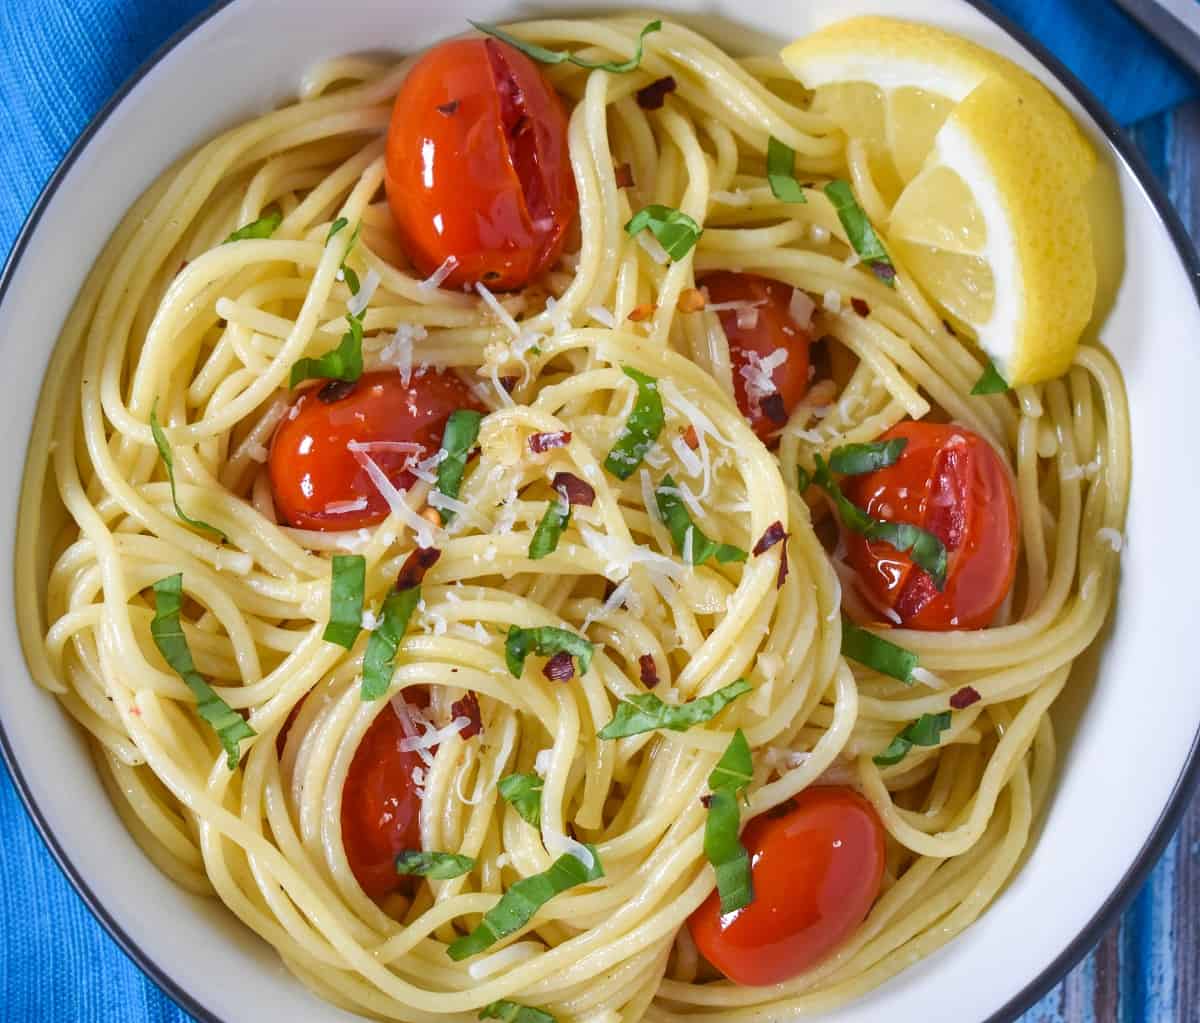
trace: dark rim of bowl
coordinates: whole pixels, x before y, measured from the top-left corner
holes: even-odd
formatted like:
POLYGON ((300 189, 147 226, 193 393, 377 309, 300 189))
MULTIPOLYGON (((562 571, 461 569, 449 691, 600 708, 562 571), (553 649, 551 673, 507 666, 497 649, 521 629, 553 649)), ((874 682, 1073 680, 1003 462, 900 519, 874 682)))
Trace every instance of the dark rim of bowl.
MULTIPOLYGON (((1172 837, 1200 781, 1200 731, 1199 727, 1185 765, 1157 822, 1127 872, 1086 926, 1041 973, 984 1023, 1002 1023, 1013 1020, 1043 997, 1103 936, 1130 903, 1172 837)), ((1181 220, 1143 156, 1087 87, 1046 47, 985 0, 966 0, 1029 51, 1064 85, 1098 125, 1141 185, 1166 229, 1191 280, 1194 294, 1200 305, 1200 258, 1181 220)), ((225 1023, 182 987, 153 958, 130 938, 81 876, 47 824, 18 765, 0 721, 0 755, 7 766, 22 801, 53 858, 96 919, 134 963, 187 1012, 203 1023, 225 1023)), ((235 0, 219 0, 175 32, 132 75, 89 122, 48 180, 22 227, 0 275, 0 304, 41 217, 71 168, 119 104, 175 47, 235 0)))

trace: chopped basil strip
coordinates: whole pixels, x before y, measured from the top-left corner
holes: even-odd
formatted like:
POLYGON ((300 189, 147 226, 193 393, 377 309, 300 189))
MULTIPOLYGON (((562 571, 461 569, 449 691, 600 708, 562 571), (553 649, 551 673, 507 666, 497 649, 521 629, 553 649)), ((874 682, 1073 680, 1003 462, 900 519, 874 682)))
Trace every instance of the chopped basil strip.
POLYGON ((705 855, 715 870, 722 915, 742 909, 754 900, 749 853, 739 840, 740 818, 737 796, 749 783, 754 772, 749 745, 742 731, 738 728, 730 744, 708 779, 710 790, 704 840, 705 855))
POLYGON ((858 627, 847 619, 843 619, 841 651, 842 655, 887 676, 912 685, 912 671, 920 664, 917 655, 865 629, 858 627))
POLYGON ((562 534, 570 522, 571 512, 571 505, 559 497, 551 500, 531 539, 528 550, 529 558, 535 560, 543 558, 553 552, 557 547, 562 534))
POLYGON ((341 268, 344 280, 348 287, 352 295, 357 295, 361 286, 356 272, 350 267, 343 264, 341 268))
POLYGON ((476 862, 473 858, 457 854, 416 850, 407 850, 399 853, 395 859, 395 868, 398 874, 423 876, 438 880, 452 879, 468 873, 474 868, 476 862))
POLYGON ((625 696, 617 706, 613 719, 597 734, 600 739, 617 739, 659 729, 681 732, 712 719, 730 703, 753 688, 745 679, 739 679, 707 696, 676 705, 665 703, 652 693, 637 693, 625 696))
POLYGON ((519 39, 491 24, 476 22, 468 19, 470 24, 479 31, 509 44, 533 60, 547 64, 557 64, 568 62, 589 70, 603 70, 615 73, 631 72, 639 67, 643 56, 644 36, 662 29, 661 20, 648 22, 641 30, 634 55, 626 61, 592 62, 579 57, 568 51, 551 50, 519 39))
POLYGON ((250 239, 263 239, 271 237, 282 222, 282 213, 276 210, 246 225, 241 227, 233 232, 226 238, 224 243, 250 239))
POLYGON ((323 633, 323 639, 341 646, 348 650, 352 648, 361 628, 365 588, 365 558, 361 555, 333 555, 331 570, 331 600, 330 619, 323 633))
MULTIPOLYGON (((476 443, 482 417, 480 412, 469 409, 458 409, 449 416, 443 435, 440 460, 437 467, 437 490, 447 497, 456 499, 459 494, 467 460, 476 443)), ((438 509, 443 525, 448 524, 454 514, 446 509, 438 509)))
POLYGON ((772 135, 768 142, 766 161, 767 176, 771 191, 776 198, 788 203, 807 203, 806 196, 794 173, 795 153, 793 149, 772 135))
POLYGON ((337 348, 327 352, 318 358, 304 357, 292 365, 289 386, 294 389, 299 383, 309 379, 331 379, 353 382, 358 380, 363 372, 363 360, 362 351, 363 329, 362 318, 347 314, 349 328, 342 338, 337 348))
POLYGON ((222 539, 226 539, 225 534, 216 527, 198 519, 193 518, 183 511, 178 501, 173 462, 173 454, 169 443, 156 415, 157 398, 150 412, 149 421, 155 444, 166 469, 173 503, 177 516, 188 525, 213 533, 222 539))
POLYGON ((625 480, 638 468, 647 452, 657 439, 663 428, 665 420, 663 404, 657 386, 657 380, 629 366, 622 366, 623 372, 637 384, 637 397, 632 411, 605 460, 605 469, 618 479, 625 480))
POLYGON ((693 218, 680 210, 660 204, 651 204, 639 210, 626 224, 624 229, 631 237, 648 228, 674 262, 682 259, 695 245, 703 231, 693 218))
POLYGON ((349 222, 347 218, 343 217, 338 217, 332 224, 326 238, 326 246, 331 241, 336 234, 347 226, 349 222))
POLYGON ((478 1015, 479 1019, 495 1019, 502 1020, 506 1023, 557 1023, 556 1018, 551 1014, 542 1010, 526 1006, 507 1000, 499 1000, 488 1005, 481 1009, 478 1015))
POLYGON ((482 922, 469 934, 453 942, 446 951, 452 960, 459 961, 482 952, 500 939, 521 929, 547 901, 569 889, 605 877, 596 848, 589 843, 586 847, 591 854, 592 862, 589 867, 572 853, 563 854, 545 872, 526 877, 516 882, 484 916, 482 922))
POLYGON ((363 659, 363 674, 361 690, 361 698, 365 701, 378 699, 386 695, 394 672, 394 661, 400 643, 406 631, 413 612, 421 598, 420 586, 409 589, 392 591, 384 601, 379 622, 375 630, 371 632, 363 659))
POLYGON ((907 438, 899 437, 887 441, 847 444, 834 449, 830 455, 829 466, 832 471, 845 475, 860 475, 891 466, 898 461, 908 442, 907 438))
POLYGON ((891 766, 901 761, 913 746, 934 747, 940 744, 940 733, 951 726, 951 711, 945 711, 938 714, 924 714, 898 734, 883 752, 873 757, 874 762, 880 766, 891 766))
POLYGON ((802 466, 797 465, 796 469, 797 475, 797 489, 802 494, 807 490, 812 481, 810 472, 802 466))
POLYGON ((655 490, 655 497, 658 510, 672 537, 675 547, 680 554, 690 553, 690 565, 701 565, 711 557, 720 563, 742 562, 747 559, 747 552, 735 546, 714 541, 705 535, 694 523, 686 507, 678 496, 677 485, 668 473, 655 490))
POLYGON ((155 614, 151 624, 151 631, 156 646, 168 664, 180 677, 196 697, 198 713, 215 731, 225 752, 228 769, 235 770, 240 760, 240 741, 257 734, 239 713, 235 711, 216 693, 196 670, 180 620, 183 599, 182 572, 154 582, 155 614))
POLYGON ((894 267, 888 254, 865 212, 855 197, 849 184, 841 180, 834 180, 825 185, 824 192, 834 206, 852 247, 863 262, 869 265, 888 286, 894 287, 894 267))
POLYGON ((1002 393, 1010 389, 1009 385, 998 372, 993 361, 989 359, 985 370, 973 387, 970 393, 974 395, 985 395, 1002 393))
POLYGON ((513 677, 520 678, 523 672, 525 660, 531 652, 546 658, 563 651, 577 657, 580 676, 587 672, 593 653, 593 644, 577 634, 561 628, 549 626, 528 628, 520 628, 514 625, 509 628, 506 638, 505 649, 506 664, 513 677))
POLYGON ((540 804, 544 781, 538 774, 514 773, 501 779, 498 785, 499 793, 505 801, 512 805, 521 817, 535 828, 540 828, 540 804))
POLYGON ((847 499, 834 479, 820 454, 815 456, 816 466, 814 481, 830 495, 838 509, 841 520, 849 528, 870 540, 883 541, 893 546, 899 553, 908 553, 915 564, 928 573, 937 589, 942 590, 945 584, 948 558, 944 543, 932 533, 912 524, 877 520, 847 499))

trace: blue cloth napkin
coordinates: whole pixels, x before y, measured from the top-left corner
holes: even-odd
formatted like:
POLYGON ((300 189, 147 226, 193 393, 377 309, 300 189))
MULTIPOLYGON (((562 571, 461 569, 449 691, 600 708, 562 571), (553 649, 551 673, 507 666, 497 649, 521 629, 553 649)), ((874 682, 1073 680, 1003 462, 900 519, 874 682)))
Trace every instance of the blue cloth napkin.
MULTIPOLYGON (((114 91, 170 35, 208 6, 207 0, 0 0, 0 223, 0 261, 6 259, 17 232, 46 180, 75 138, 114 91)), ((0 771, 0 1018, 25 1023, 173 1023, 189 1019, 132 964, 98 926, 53 863, 20 805, 6 771, 0 771)), ((1197 82, 1109 0, 995 0, 1000 10, 1049 45, 1125 125, 1163 110, 1197 93, 1197 82)))

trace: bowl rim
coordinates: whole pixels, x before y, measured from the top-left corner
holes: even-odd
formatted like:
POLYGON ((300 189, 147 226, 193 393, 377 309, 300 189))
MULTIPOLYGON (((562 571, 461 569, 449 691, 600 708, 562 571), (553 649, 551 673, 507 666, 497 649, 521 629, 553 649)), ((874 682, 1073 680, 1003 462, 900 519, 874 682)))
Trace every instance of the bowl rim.
MULTIPOLYGON (((1123 877, 1078 934, 1035 978, 983 1023, 1000 1023, 1017 1018, 1045 995, 1093 948, 1130 904, 1169 843, 1200 784, 1200 726, 1199 722, 1186 761, 1158 818, 1123 877)), ((986 0, 963 0, 1029 51, 1069 92, 1101 130, 1142 189, 1168 235, 1190 279, 1194 298, 1200 305, 1200 255, 1178 213, 1143 155, 1089 88, 1041 42, 986 0)), ((18 763, 0 719, 0 755, 24 807, 51 856, 95 919, 133 963, 181 1008, 203 1023, 227 1023, 202 1004, 132 939, 79 872, 49 826, 18 763)), ((45 183, 20 229, 0 272, 0 305, 44 214, 73 165, 128 94, 183 41, 236 0, 216 0, 174 32, 128 77, 88 122, 45 183)))

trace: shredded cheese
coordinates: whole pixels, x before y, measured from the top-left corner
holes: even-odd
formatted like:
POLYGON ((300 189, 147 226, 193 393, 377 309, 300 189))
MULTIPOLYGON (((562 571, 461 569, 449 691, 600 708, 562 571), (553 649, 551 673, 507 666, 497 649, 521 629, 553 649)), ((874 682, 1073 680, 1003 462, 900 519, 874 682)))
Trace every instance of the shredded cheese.
POLYGON ((419 546, 425 548, 433 546, 434 534, 430 523, 419 515, 408 503, 406 499, 407 491, 399 491, 368 453, 351 449, 355 460, 367 473, 369 478, 388 505, 391 513, 412 531, 417 540, 419 546))
POLYGON ((399 324, 392 339, 380 353, 380 360, 386 365, 392 366, 399 371, 402 381, 406 386, 410 383, 413 363, 414 342, 425 340, 428 336, 428 332, 422 325, 408 324, 399 324))
POLYGON ((418 288, 424 291, 431 291, 439 287, 458 266, 458 259, 453 255, 449 255, 443 262, 430 276, 418 283, 418 288))
POLYGON ((348 313, 357 318, 365 311, 378 288, 381 282, 380 275, 371 267, 363 279, 357 294, 353 295, 347 304, 348 313))

